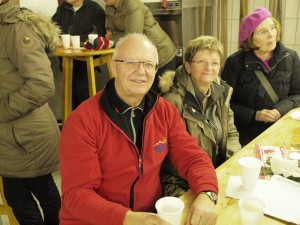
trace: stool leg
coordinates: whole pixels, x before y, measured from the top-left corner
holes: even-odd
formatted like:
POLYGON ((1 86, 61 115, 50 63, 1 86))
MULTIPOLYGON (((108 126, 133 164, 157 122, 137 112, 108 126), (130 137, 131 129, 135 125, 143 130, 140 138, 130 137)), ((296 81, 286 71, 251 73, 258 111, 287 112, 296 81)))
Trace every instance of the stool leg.
POLYGON ((90 97, 94 96, 96 93, 96 85, 95 80, 94 63, 93 56, 89 56, 89 58, 88 56, 86 60, 87 66, 87 71, 88 79, 89 91, 90 97))
POLYGON ((67 57, 63 57, 63 71, 62 76, 63 74, 62 84, 63 90, 62 95, 63 93, 62 106, 62 123, 64 123, 69 115, 72 111, 72 89, 73 69, 73 58, 67 57))
POLYGON ((110 78, 113 78, 114 77, 111 71, 110 67, 110 63, 112 59, 112 54, 105 54, 107 55, 102 55, 100 59, 100 63, 101 65, 106 63, 108 68, 110 78))

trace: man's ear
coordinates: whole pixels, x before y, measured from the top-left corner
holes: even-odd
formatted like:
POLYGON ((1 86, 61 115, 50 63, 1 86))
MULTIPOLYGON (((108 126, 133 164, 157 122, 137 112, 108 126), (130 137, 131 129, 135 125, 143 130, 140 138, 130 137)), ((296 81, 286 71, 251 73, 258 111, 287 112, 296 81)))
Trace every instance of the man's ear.
POLYGON ((189 74, 191 73, 191 67, 190 63, 185 61, 184 64, 185 69, 188 75, 189 74))

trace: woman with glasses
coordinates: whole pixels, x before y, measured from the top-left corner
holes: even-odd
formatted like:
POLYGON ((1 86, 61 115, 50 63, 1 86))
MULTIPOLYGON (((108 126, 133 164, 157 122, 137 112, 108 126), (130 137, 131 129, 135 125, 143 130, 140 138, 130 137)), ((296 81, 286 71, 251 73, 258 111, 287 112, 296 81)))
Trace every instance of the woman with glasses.
POLYGON ((240 135, 240 144, 245 145, 265 130, 280 118, 292 109, 300 105, 300 63, 299 58, 296 52, 287 48, 279 41, 280 37, 280 26, 278 22, 266 8, 258 8, 244 18, 240 27, 239 38, 241 50, 228 57, 221 75, 222 79, 226 81, 234 90, 232 95, 231 104, 235 117, 235 123, 240 135))
MULTIPOLYGON (((182 118, 186 125, 187 130, 190 134, 198 139, 198 143, 209 155, 215 167, 217 167, 241 148, 238 140, 239 136, 234 124, 233 117, 233 113, 229 105, 232 89, 219 78, 219 74, 221 66, 221 61, 223 54, 223 45, 216 38, 209 36, 201 36, 189 42, 185 54, 185 61, 183 65, 178 67, 176 71, 171 71, 164 73, 160 80, 159 84, 164 97, 176 106, 182 118)), ((182 194, 188 187, 183 180, 179 177, 169 161, 165 161, 164 168, 162 171, 162 179, 166 189, 166 194, 178 196, 182 194)))

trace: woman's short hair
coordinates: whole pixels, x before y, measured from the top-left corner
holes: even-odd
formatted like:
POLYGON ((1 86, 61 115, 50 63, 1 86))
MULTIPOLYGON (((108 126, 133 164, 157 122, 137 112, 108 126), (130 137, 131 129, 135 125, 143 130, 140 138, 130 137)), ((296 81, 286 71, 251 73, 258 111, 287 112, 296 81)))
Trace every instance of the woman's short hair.
POLYGON ((201 36, 189 41, 185 53, 185 61, 191 63, 194 57, 198 51, 203 50, 209 50, 216 51, 219 55, 221 60, 222 60, 224 52, 224 47, 222 43, 216 38, 211 36, 201 36))
MULTIPOLYGON (((255 46, 253 42, 253 36, 254 32, 253 31, 252 35, 249 36, 244 42, 240 43, 240 48, 243 50, 247 51, 252 50, 256 50, 260 48, 256 46, 255 46)), ((280 39, 281 31, 281 28, 279 22, 273 17, 268 17, 274 22, 275 26, 276 30, 277 30, 276 41, 277 43, 280 39)))

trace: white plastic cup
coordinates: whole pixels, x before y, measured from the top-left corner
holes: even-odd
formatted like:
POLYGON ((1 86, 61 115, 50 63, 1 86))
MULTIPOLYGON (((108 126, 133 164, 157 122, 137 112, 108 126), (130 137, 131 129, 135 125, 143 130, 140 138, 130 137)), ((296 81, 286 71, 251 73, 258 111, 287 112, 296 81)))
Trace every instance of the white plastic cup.
POLYGON ((242 225, 258 225, 262 224, 262 220, 264 213, 265 206, 264 202, 259 199, 255 197, 248 196, 241 199, 240 199, 238 204, 240 208, 240 216, 241 214, 242 225))
POLYGON ((251 190, 255 189, 259 176, 262 165, 262 161, 255 157, 243 157, 239 159, 240 171, 241 178, 242 182, 242 187, 247 190, 251 190))
POLYGON ((70 34, 62 34, 61 37, 64 49, 65 48, 70 48, 70 41, 71 37, 70 34))
POLYGON ((98 34, 89 34, 88 36, 89 42, 93 44, 95 39, 98 37, 98 34))
POLYGON ((72 46, 74 49, 79 49, 80 47, 80 36, 78 35, 73 35, 75 36, 71 36, 72 46))
POLYGON ((165 197, 161 198, 156 202, 155 206, 159 217, 168 222, 172 225, 179 225, 181 224, 181 220, 184 207, 184 204, 182 200, 178 198, 169 196, 171 197, 165 197))

